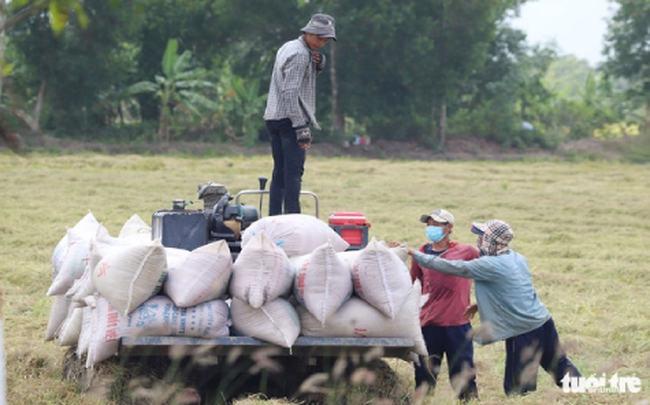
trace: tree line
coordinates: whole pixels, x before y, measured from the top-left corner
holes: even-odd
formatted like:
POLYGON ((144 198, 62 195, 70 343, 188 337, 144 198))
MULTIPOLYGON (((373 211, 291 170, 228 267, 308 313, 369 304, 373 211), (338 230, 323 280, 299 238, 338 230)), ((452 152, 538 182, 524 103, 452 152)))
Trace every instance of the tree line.
POLYGON ((337 141, 355 135, 394 140, 417 140, 433 148, 443 149, 448 138, 471 135, 518 147, 536 146, 551 148, 566 140, 594 136, 614 136, 647 130, 650 81, 648 38, 650 23, 650 0, 615 0, 619 7, 609 24, 604 53, 606 61, 596 69, 570 57, 559 57, 554 47, 528 44, 525 33, 508 25, 508 20, 527 0, 406 0, 399 2, 388 0, 129 0, 14 0, 10 4, 0 0, 2 36, 1 126, 3 132, 46 133, 69 138, 109 142, 152 141, 240 142, 250 146, 264 137, 263 111, 275 52, 285 41, 296 38, 313 12, 325 12, 336 17, 338 42, 331 41, 323 50, 329 63, 318 84, 318 115, 324 129, 316 135, 322 141, 337 141))

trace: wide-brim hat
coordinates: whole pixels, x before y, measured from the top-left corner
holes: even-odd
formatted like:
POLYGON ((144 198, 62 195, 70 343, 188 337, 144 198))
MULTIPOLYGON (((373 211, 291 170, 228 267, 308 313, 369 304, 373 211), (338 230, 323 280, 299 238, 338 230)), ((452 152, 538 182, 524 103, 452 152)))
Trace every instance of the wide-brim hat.
POLYGON ((313 34, 320 36, 318 37, 331 38, 337 41, 335 30, 335 22, 334 18, 326 14, 318 13, 313 15, 307 25, 301 29, 301 32, 313 34))

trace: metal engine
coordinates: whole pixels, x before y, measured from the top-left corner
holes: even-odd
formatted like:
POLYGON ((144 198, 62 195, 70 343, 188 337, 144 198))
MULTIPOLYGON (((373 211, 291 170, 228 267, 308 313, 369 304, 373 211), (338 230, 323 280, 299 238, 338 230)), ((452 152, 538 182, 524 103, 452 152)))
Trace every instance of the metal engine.
MULTIPOLYGON (((173 248, 192 250, 212 242, 223 240, 227 242, 234 259, 241 250, 241 234, 251 224, 259 219, 259 211, 255 206, 241 205, 237 200, 234 204, 230 203, 233 198, 225 186, 209 181, 198 186, 197 195, 198 199, 203 200, 204 206, 203 210, 187 210, 185 200, 173 200, 172 209, 157 210, 152 216, 152 239, 160 238, 163 246, 173 248)), ((260 191, 262 191, 267 179, 260 177, 260 191)))

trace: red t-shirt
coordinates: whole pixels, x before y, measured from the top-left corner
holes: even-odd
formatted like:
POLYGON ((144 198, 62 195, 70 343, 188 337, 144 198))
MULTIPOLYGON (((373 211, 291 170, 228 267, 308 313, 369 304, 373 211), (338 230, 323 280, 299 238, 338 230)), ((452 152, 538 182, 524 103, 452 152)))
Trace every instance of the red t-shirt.
MULTIPOLYGON (((422 296, 428 294, 428 299, 421 309, 420 316, 420 322, 422 327, 429 325, 446 326, 456 326, 465 324, 469 322, 462 314, 470 302, 471 280, 444 274, 440 272, 422 268, 412 259, 410 272, 412 280, 419 279, 422 285, 422 296)), ((450 247, 439 257, 450 260, 471 260, 479 257, 479 252, 477 248, 471 245, 455 242, 450 242, 450 247)), ((422 245, 419 250, 423 252, 426 245, 422 245)))

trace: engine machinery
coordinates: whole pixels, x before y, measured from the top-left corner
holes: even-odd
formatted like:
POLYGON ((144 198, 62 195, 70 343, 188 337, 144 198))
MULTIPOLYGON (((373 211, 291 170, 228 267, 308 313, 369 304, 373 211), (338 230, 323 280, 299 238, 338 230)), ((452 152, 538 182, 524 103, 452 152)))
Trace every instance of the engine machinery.
MULTIPOLYGON (((257 207, 249 205, 240 204, 238 200, 231 204, 233 198, 224 185, 212 182, 208 182, 198 185, 197 198, 203 201, 203 209, 194 210, 186 209, 186 200, 173 200, 171 209, 158 210, 152 216, 152 239, 160 238, 163 246, 173 248, 191 250, 218 240, 226 240, 234 259, 241 250, 241 236, 243 231, 260 217, 257 207)), ((261 177, 259 194, 262 195, 266 179, 261 177)))
MULTIPOLYGON (((242 233, 254 222, 261 218, 263 195, 270 193, 264 189, 268 178, 262 176, 258 178, 260 186, 258 190, 242 190, 233 198, 224 185, 212 182, 200 184, 197 191, 197 198, 203 201, 204 209, 194 210, 186 209, 186 201, 181 199, 173 200, 171 209, 158 210, 152 216, 152 238, 161 240, 162 245, 169 248, 177 248, 191 251, 201 246, 221 240, 226 240, 234 261, 241 250, 242 233), (259 195, 259 208, 239 203, 241 195, 259 195)), ((328 224, 338 234, 350 244, 348 250, 360 250, 368 244, 368 229, 370 225, 362 212, 335 212, 330 214, 328 224)), ((302 190, 300 194, 314 197, 315 218, 319 218, 319 201, 317 195, 312 192, 302 190)))

